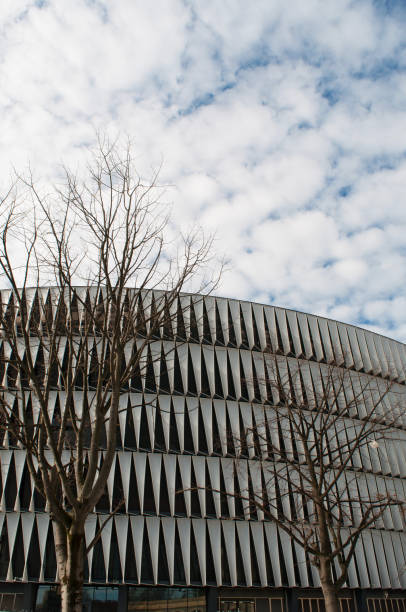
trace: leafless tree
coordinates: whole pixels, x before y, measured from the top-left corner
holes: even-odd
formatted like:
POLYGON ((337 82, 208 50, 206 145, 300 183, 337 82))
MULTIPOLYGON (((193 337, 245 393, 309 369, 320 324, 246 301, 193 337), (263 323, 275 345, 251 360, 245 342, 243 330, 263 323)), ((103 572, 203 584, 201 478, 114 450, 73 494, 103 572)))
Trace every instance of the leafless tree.
POLYGON ((394 385, 384 380, 329 365, 305 362, 279 356, 266 355, 268 374, 265 380, 256 380, 251 384, 268 385, 268 393, 273 399, 272 405, 264 407, 266 418, 258 421, 244 432, 244 440, 233 441, 239 448, 262 459, 261 464, 263 479, 260 489, 253 487, 238 493, 244 504, 262 512, 265 519, 273 521, 302 549, 318 575, 328 612, 339 612, 338 593, 346 583, 361 534, 370 527, 379 526, 391 506, 401 505, 403 501, 381 481, 381 488, 377 489, 375 477, 369 479, 363 470, 380 474, 379 454, 385 455, 386 443, 393 445, 396 441, 396 427, 400 425, 400 397, 394 385))
POLYGON ((105 490, 116 450, 120 398, 128 389, 128 382, 135 372, 142 376, 149 363, 161 358, 154 348, 170 329, 188 283, 199 277, 200 291, 209 292, 216 280, 206 278, 202 272, 209 263, 212 241, 197 230, 180 239, 173 240, 174 233, 155 175, 145 184, 134 170, 130 147, 121 155, 116 145, 101 141, 99 147, 80 179, 66 168, 61 185, 44 194, 31 178, 18 178, 1 203, 0 268, 3 278, 0 318, 2 387, 0 417, 2 426, 18 445, 26 450, 28 468, 36 488, 43 496, 54 525, 58 580, 61 586, 62 611, 81 611, 84 562, 86 551, 85 522, 105 490), (58 390, 59 405, 51 415, 50 397, 54 389, 58 390))

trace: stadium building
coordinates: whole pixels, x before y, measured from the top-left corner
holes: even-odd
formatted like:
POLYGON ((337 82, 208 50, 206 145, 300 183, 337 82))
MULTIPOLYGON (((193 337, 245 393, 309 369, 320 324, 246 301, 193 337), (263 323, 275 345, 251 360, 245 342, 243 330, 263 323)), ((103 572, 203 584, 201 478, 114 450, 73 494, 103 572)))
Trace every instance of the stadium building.
MULTIPOLYGON (((161 361, 151 361, 143 375, 136 372, 122 394, 117 453, 106 491, 86 525, 86 536, 89 543, 104 518, 124 497, 124 504, 105 528, 100 539, 88 556, 83 610, 165 612, 207 611, 276 612, 323 612, 323 602, 318 579, 303 551, 271 521, 237 497, 239 492, 258 489, 263 463, 272 459, 254 445, 242 447, 241 441, 256 424, 267 423, 268 409, 277 401, 267 379, 276 354, 287 370, 298 360, 315 387, 325 367, 345 368, 361 380, 394 381, 388 400, 389 404, 393 393, 405 400, 406 346, 371 332, 331 320, 290 310, 230 299, 184 295, 179 301, 179 312, 161 338, 154 338, 154 355, 165 343, 161 361)), ((0 610, 23 610, 52 611, 58 609, 53 529, 44 501, 34 489, 25 460, 25 452, 7 431, 1 434, 0 581, 0 610)), ((399 506, 392 506, 378 523, 362 533, 340 602, 342 612, 406 612, 406 546, 405 519, 399 506)), ((350 467, 371 490, 394 491, 399 498, 406 499, 406 412, 392 441, 350 467)), ((14 394, 6 361, 0 371, 4 393, 14 394)), ((50 400, 50 414, 57 410, 59 389, 55 387, 50 400)))

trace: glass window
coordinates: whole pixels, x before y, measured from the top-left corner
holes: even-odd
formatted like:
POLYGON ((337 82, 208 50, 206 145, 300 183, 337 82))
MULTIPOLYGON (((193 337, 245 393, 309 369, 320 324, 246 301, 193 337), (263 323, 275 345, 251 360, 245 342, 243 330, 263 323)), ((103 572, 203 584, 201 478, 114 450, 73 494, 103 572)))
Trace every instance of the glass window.
POLYGON ((269 600, 269 602, 270 612, 283 612, 283 600, 279 598, 273 598, 269 600))
POLYGON ((20 612, 24 610, 24 595, 21 593, 4 593, 0 595, 0 610, 7 610, 7 612, 20 612))
POLYGON ((59 592, 58 587, 54 586, 46 585, 39 585, 37 593, 36 606, 35 608, 36 612, 60 612, 61 601, 59 592))
POLYGON ((128 592, 128 612, 206 612, 206 598, 204 589, 180 587, 129 587, 128 592))
POLYGON ((255 612, 255 601, 246 599, 235 600, 221 599, 220 604, 220 612, 255 612))
POLYGON ((89 587, 85 586, 83 590, 83 612, 117 612, 118 604, 119 591, 117 587, 89 587))
POLYGON ((199 588, 188 588, 188 612, 206 612, 206 595, 204 590, 199 588))
MULTIPOLYGON (((94 587, 84 586, 83 591, 83 612, 117 612, 118 607, 119 589, 116 587, 94 587)), ((60 612, 60 595, 58 586, 40 585, 38 589, 36 604, 35 608, 36 612, 60 612)))

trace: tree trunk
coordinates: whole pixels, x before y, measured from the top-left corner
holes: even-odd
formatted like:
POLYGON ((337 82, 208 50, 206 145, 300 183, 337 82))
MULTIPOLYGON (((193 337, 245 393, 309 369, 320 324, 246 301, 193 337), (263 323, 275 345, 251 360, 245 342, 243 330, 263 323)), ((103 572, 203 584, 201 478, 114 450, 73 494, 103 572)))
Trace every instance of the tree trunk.
POLYGON ((68 532, 61 526, 57 524, 55 538, 58 574, 61 590, 61 612, 82 612, 82 597, 84 568, 85 538, 83 529, 78 529, 73 526, 68 532))
POLYGON ((334 585, 332 584, 331 580, 321 580, 321 586, 325 602, 325 608, 326 612, 340 612, 340 608, 339 601, 336 589, 334 585))

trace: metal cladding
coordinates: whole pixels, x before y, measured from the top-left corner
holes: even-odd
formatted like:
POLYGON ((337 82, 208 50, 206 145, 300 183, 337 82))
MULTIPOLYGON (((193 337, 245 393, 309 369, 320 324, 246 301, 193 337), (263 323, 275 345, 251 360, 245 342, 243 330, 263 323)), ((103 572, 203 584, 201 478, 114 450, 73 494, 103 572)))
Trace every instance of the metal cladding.
MULTIPOLYGON (((279 368, 289 370, 297 361, 316 389, 325 369, 331 365, 351 371, 355 381, 374 377, 378 384, 394 381, 386 401, 399 411, 399 397, 405 398, 406 345, 349 325, 285 309, 228 299, 185 295, 178 301, 178 313, 172 318, 171 326, 149 343, 144 356, 146 368, 142 375, 136 373, 122 392, 118 448, 105 493, 85 525, 88 543, 106 517, 124 497, 124 504, 103 530, 101 538, 89 553, 86 581, 107 583, 267 586, 319 586, 318 577, 302 549, 271 521, 237 496, 242 491, 260 491, 270 458, 264 445, 247 444, 244 451, 241 440, 253 426, 270 426, 269 436, 279 435, 269 421, 269 408, 279 403, 278 391, 266 382, 276 354, 279 368)), ((56 571, 53 530, 44 502, 34 490, 25 460, 25 451, 5 432, 1 433, 0 580, 55 581, 56 571)), ((359 540, 346 586, 368 588, 406 588, 406 538, 404 518, 398 506, 392 506, 359 540)), ((391 492, 406 500, 406 412, 401 410, 398 431, 378 451, 355 455, 350 468, 361 490, 391 492)), ((12 372, 3 367, 0 373, 5 394, 15 395, 12 372)), ((49 415, 53 418, 61 392, 56 383, 49 400, 49 415)), ((34 308, 35 291, 27 294, 27 309, 34 308)), ((75 390, 75 400, 80 402, 82 389, 75 390)), ((3 292, 2 302, 6 304, 10 294, 3 292)), ((362 419, 362 414, 353 414, 353 420, 362 419)), ((48 290, 43 289, 41 298, 45 300, 48 290)), ((6 342, 0 349, 7 354, 6 342)))

